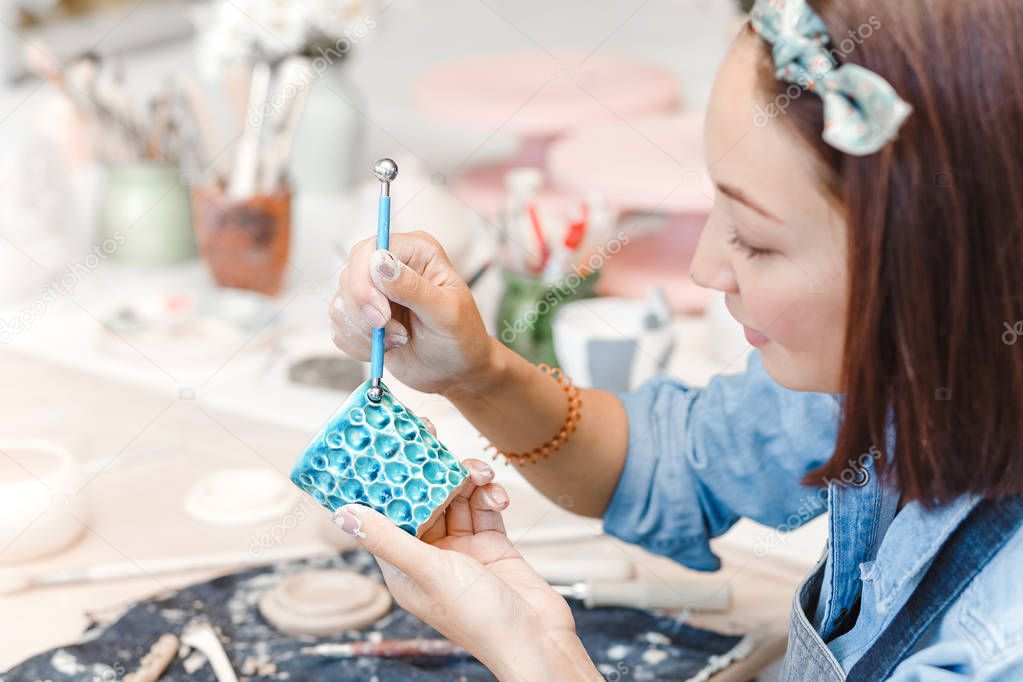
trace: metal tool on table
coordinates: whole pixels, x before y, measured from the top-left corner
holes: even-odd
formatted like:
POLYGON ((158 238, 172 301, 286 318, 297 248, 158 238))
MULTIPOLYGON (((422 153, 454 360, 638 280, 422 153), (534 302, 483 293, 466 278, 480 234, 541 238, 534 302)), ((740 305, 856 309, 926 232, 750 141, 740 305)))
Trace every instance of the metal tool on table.
MULTIPOLYGON (((396 163, 387 157, 376 162, 374 166, 374 173, 381 183, 381 191, 378 204, 377 249, 389 249, 390 214, 390 184, 398 176, 398 168, 396 163)), ((381 402, 383 391, 381 383, 383 370, 384 346, 384 328, 374 328, 373 333, 371 351, 371 368, 370 372, 371 386, 367 392, 367 398, 374 402, 381 402)))
POLYGON ((569 585, 551 585, 559 594, 581 600, 587 608, 606 606, 618 606, 647 609, 682 610, 707 613, 726 612, 731 609, 731 592, 728 585, 702 584, 689 581, 634 580, 626 581, 590 580, 569 585))

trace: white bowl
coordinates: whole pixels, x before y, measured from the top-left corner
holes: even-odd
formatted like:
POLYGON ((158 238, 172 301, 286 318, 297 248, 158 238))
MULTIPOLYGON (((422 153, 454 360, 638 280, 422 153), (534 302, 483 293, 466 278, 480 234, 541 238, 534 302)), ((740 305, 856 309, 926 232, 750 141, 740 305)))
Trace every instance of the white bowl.
POLYGON ((80 464, 70 452, 59 446, 45 441, 25 439, 0 439, 0 564, 28 561, 66 548, 81 537, 88 523, 86 498, 78 490, 84 482, 80 464))

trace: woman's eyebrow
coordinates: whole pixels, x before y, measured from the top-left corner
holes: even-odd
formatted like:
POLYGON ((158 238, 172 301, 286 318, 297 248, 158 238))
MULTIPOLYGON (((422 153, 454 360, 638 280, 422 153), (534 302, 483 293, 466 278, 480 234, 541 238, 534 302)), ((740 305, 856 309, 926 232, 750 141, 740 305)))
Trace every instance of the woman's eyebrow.
POLYGON ((765 217, 780 224, 782 221, 753 200, 741 190, 735 187, 721 183, 714 183, 719 191, 732 199, 741 203, 765 217))

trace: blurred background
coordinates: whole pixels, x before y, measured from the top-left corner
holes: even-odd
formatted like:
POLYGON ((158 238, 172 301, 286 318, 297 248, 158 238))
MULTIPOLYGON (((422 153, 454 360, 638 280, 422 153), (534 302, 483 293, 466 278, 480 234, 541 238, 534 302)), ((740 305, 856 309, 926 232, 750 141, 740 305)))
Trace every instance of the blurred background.
MULTIPOLYGON (((745 17, 743 3, 723 0, 570 1, 272 0, 4 0, 0 12, 0 368, 3 374, 0 499, 0 562, 23 574, 121 561, 139 570, 94 586, 0 595, 20 617, 0 624, 0 669, 77 635, 90 609, 108 608, 215 569, 201 558, 216 550, 243 563, 265 552, 337 546, 318 509, 279 537, 272 533, 296 502, 286 473, 305 442, 366 376, 367 366, 344 357, 330 342, 327 308, 350 247, 375 233, 377 182, 371 171, 376 158, 392 157, 401 169, 392 189, 394 230, 427 230, 439 239, 474 292, 492 333, 529 360, 561 365, 577 384, 624 391, 661 372, 695 384, 744 368, 748 346, 720 300, 690 283, 687 263, 714 198, 702 149, 703 114, 717 65, 745 17), (176 571, 147 568, 146 560, 186 560, 176 571)), ((817 560, 826 520, 793 534, 740 522, 720 543, 798 574, 817 560)), ((513 469, 501 467, 498 478, 511 491, 510 525, 554 538, 600 535, 599 523, 571 515, 571 504, 552 505, 529 489, 513 469)), ((444 401, 395 386, 399 398, 438 424, 440 436, 459 457, 477 456, 482 445, 473 429, 444 401)))

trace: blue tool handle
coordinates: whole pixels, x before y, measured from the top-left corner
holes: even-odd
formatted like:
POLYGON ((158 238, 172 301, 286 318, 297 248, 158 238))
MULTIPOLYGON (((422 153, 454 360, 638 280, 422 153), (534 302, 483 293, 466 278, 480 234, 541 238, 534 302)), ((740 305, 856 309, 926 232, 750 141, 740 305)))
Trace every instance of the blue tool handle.
MULTIPOLYGON (((378 208, 377 249, 389 249, 390 196, 380 196, 378 208)), ((371 352, 371 360, 370 379, 377 379, 382 378, 384 353, 384 328, 373 329, 371 352)))

